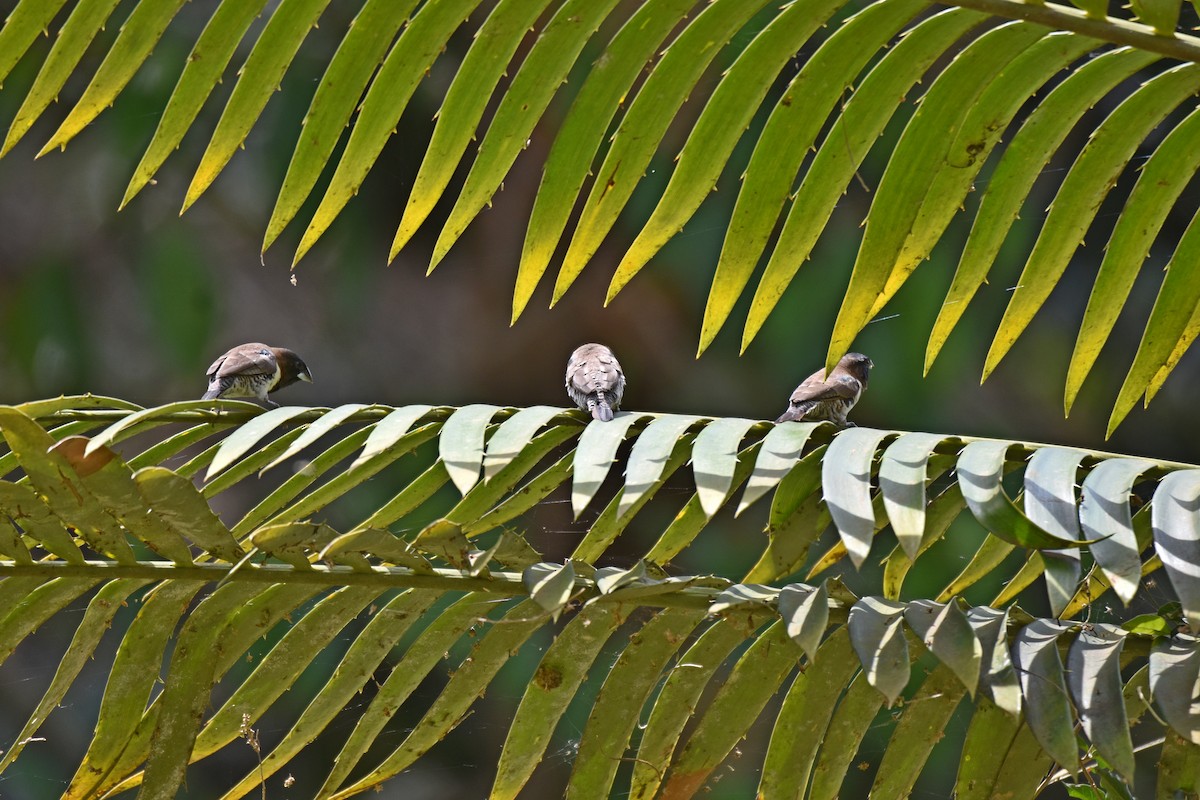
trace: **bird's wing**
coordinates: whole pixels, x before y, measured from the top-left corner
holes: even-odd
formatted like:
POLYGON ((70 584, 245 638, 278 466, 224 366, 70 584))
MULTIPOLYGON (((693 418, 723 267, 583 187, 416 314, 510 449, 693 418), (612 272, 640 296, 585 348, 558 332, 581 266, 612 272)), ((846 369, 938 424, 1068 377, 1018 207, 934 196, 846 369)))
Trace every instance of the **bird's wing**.
POLYGON ((593 391, 594 387, 593 382, 598 373, 601 377, 602 388, 609 389, 616 383, 618 372, 613 368, 611 359, 595 354, 590 354, 572 364, 567 376, 568 383, 585 394, 593 391))
POLYGON ((858 380, 848 374, 825 381, 816 381, 806 380, 795 390, 790 399, 791 404, 832 399, 849 399, 855 397, 860 390, 861 385, 858 380))
POLYGON ((210 375, 214 370, 217 377, 226 377, 240 375, 274 374, 278 368, 277 359, 266 345, 246 345, 231 350, 210 368, 210 375))

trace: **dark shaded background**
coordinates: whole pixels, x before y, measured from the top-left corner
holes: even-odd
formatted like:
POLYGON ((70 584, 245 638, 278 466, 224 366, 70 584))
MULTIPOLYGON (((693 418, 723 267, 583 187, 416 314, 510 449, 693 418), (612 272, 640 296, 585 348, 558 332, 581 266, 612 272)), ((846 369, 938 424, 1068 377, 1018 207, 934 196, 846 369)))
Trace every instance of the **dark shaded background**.
MULTIPOLYGON (((14 403, 65 393, 94 392, 149 405, 201 395, 208 362, 231 345, 254 339, 289 346, 303 354, 317 382, 290 388, 278 399, 288 403, 565 404, 561 373, 570 349, 585 341, 602 340, 616 349, 629 380, 626 408, 774 419, 797 381, 819 366, 859 242, 863 220, 899 124, 893 124, 848 192, 813 254, 746 355, 737 355, 745 300, 707 354, 694 358, 706 294, 753 135, 744 140, 715 193, 686 228, 606 310, 601 304, 610 273, 662 190, 688 126, 675 129, 606 246, 557 308, 546 311, 550 288, 544 284, 520 322, 509 327, 511 295, 524 229, 544 159, 578 78, 565 87, 497 195, 431 277, 423 276, 447 203, 389 268, 385 259, 440 102, 470 39, 461 32, 418 91, 363 189, 290 278, 289 262, 313 202, 260 263, 259 244, 311 94, 357 3, 333 2, 240 152, 204 197, 183 217, 177 216, 185 188, 234 80, 231 70, 192 132, 152 185, 118 215, 117 206, 209 7, 190 3, 117 104, 64 151, 33 158, 91 76, 101 45, 62 93, 62 101, 0 165, 0 402, 14 403)), ((853 415, 859 424, 1068 444, 1191 462, 1198 460, 1194 404, 1195 354, 1185 357, 1149 411, 1136 410, 1107 443, 1102 436, 1113 399, 1133 354, 1165 264, 1195 205, 1194 184, 1164 231, 1123 319, 1068 421, 1062 417, 1062 388, 1070 353, 1102 249, 1135 174, 1130 170, 1103 208, 1058 291, 985 386, 977 380, 988 345, 1064 169, 1111 103, 1094 110, 1042 177, 990 278, 928 377, 921 376, 924 348, 971 220, 961 214, 935 253, 855 345, 876 361, 871 387, 853 415)), ((384 796, 483 797, 506 725, 538 653, 528 649, 502 672, 479 712, 384 796)), ((33 747, 0 781, 0 799, 55 797, 65 786, 64 759, 75 758, 89 735, 107 667, 86 671, 69 705, 43 729, 49 743, 33 747)), ((69 632, 48 631, 0 672, 0 703, 14 703, 48 678, 45 659, 65 646, 69 632)), ((0 125, 12 119, 50 44, 43 38, 6 82, 0 96, 0 125)), ((544 770, 549 787, 566 776, 588 703, 576 701, 544 770)), ((723 573, 735 526, 724 520, 697 558, 723 573)), ((757 775, 729 772, 709 796, 748 797, 757 775)), ((189 797, 212 797, 202 776, 226 772, 224 766, 191 779, 189 797)), ((916 796, 943 797, 954 769, 916 796)), ((18 729, 24 715, 15 712, 0 723, 0 733, 18 729)), ((282 789, 276 778, 269 797, 308 796, 282 789)), ((682 114, 688 120, 701 108, 699 92, 682 114)), ((231 754, 240 775, 251 754, 231 754)), ((709 81, 730 62, 727 54, 710 70, 709 81)), ((101 39, 110 44, 119 27, 111 22, 101 39)), ((594 43, 580 61, 586 66, 599 52, 594 43)))

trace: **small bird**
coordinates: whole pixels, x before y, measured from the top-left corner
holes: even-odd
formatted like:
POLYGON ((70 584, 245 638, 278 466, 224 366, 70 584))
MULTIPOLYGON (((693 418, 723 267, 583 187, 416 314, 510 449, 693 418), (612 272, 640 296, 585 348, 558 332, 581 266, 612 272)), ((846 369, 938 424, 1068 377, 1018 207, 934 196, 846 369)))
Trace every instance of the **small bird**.
POLYGON ((268 392, 273 392, 300 380, 312 383, 312 374, 302 359, 290 349, 273 347, 260 343, 248 343, 234 347, 216 359, 207 371, 208 389, 201 399, 207 400, 219 398, 251 398, 270 407, 278 406, 267 398, 268 392))
POLYGON ((595 420, 611 421, 621 401, 626 383, 623 372, 613 352, 606 346, 595 343, 588 343, 577 348, 572 354, 567 364, 565 380, 567 393, 577 407, 590 413, 595 420))
POLYGON ((847 414, 860 398, 868 383, 869 370, 874 366, 870 358, 860 353, 849 353, 842 357, 827 378, 824 370, 818 370, 804 380, 791 395, 788 409, 778 418, 777 423, 789 421, 830 421, 841 427, 853 427, 854 423, 847 422, 847 414))

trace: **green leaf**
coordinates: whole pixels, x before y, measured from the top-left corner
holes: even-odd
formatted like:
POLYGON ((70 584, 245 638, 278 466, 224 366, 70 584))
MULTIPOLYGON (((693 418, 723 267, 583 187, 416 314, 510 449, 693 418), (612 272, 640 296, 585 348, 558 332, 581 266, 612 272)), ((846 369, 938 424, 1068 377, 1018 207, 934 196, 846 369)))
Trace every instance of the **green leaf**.
POLYGON ((352 403, 333 408, 326 412, 306 428, 301 435, 291 442, 285 451, 260 470, 260 474, 269 470, 292 458, 322 437, 347 421, 358 412, 371 406, 366 404, 352 403))
POLYGON ((150 582, 138 579, 117 579, 104 585, 91 600, 66 652, 59 663, 51 682, 40 702, 0 760, 1 771, 16 759, 48 716, 59 704, 86 663, 93 658, 100 640, 110 627, 113 619, 123 606, 129 596, 150 582))
POLYGON ((311 192, 359 102, 367 85, 401 27, 408 18, 418 0, 365 0, 331 59, 302 122, 302 128, 266 230, 262 250, 266 250, 296 215, 311 192))
MULTIPOLYGON (((909 90, 966 32, 987 18, 982 13, 952 7, 917 24, 889 49, 854 90, 826 135, 799 188, 754 295, 742 335, 742 351, 753 341, 816 243, 841 196, 909 90)), ((800 164, 822 127, 825 114, 809 114, 810 96, 820 90, 824 107, 832 108, 846 92, 874 48, 875 53, 913 13, 904 0, 874 3, 849 19, 804 65, 795 85, 769 119, 749 163, 712 286, 733 301, 733 284, 744 285, 763 251, 778 215, 769 211, 783 204, 800 164), (886 13, 884 22, 867 22, 886 13)), ((705 310, 701 344, 716 335, 716 326, 727 311, 711 299, 705 310)))
MULTIPOLYGON (((1051 206, 1037 241, 1012 294, 986 359, 983 373, 984 379, 991 373, 1032 319, 1060 278, 1107 193, 1143 140, 1173 108, 1200 88, 1200 67, 1192 65, 1172 69, 1152 78, 1120 104, 1091 135, 1088 144, 1074 162, 1051 206)), ((1194 304, 1187 307, 1189 315, 1194 304)))
POLYGON ((802 422, 772 426, 762 441, 758 456, 735 514, 739 516, 748 507, 785 478, 800 459, 803 450, 815 429, 825 423, 807 423, 802 422))
POLYGON ((1165 36, 1175 36, 1183 0, 1130 0, 1130 4, 1139 20, 1151 26, 1157 34, 1165 36))
POLYGON ((443 427, 439 441, 439 454, 459 492, 465 495, 479 479, 483 460, 486 430, 500 407, 488 404, 472 404, 454 411, 443 427))
POLYGON ((480 146, 479 152, 434 247, 430 271, 440 262, 468 225, 488 203, 519 154, 528 145, 532 132, 559 86, 564 83, 572 66, 589 39, 616 5, 617 0, 566 0, 546 25, 505 93, 480 146))
POLYGON ((1155 796, 1160 800, 1173 800, 1181 794, 1195 793, 1200 784, 1200 750, 1195 743, 1177 735, 1174 731, 1167 730, 1158 766, 1158 777, 1155 796))
POLYGON ((169 24, 186 0, 142 0, 132 10, 122 25, 119 34, 87 88, 66 119, 42 149, 41 155, 63 146, 107 108, 112 105, 116 97, 125 87, 148 57, 169 24))
POLYGON ((703 612, 686 609, 663 609, 633 634, 606 678, 585 725, 565 796, 569 800, 607 796, 641 711, 667 662, 703 617, 703 612))
POLYGON ((904 613, 906 621, 928 650, 933 653, 973 697, 978 683, 983 653, 983 649, 968 619, 955 602, 942 605, 925 600, 919 600, 909 604, 904 613))
POLYGON ((556 618, 566 606, 575 590, 575 572, 572 562, 568 560, 562 565, 546 563, 535 564, 525 569, 522 574, 522 580, 533 601, 556 618))
POLYGON ((1139 459, 1111 459, 1103 461, 1090 471, 1083 482, 1079 519, 1084 534, 1087 538, 1096 540, 1089 546, 1089 551, 1121 601, 1128 604, 1136 594, 1141 578, 1142 569, 1139 545, 1133 528, 1132 513, 1129 503, 1131 490, 1141 475, 1152 468, 1152 462, 1139 459))
POLYGON ((83 487, 94 496, 100 505, 125 531, 177 565, 191 566, 192 556, 188 544, 176 529, 166 524, 162 518, 151 509, 148 514, 144 499, 135 483, 133 474, 123 460, 107 447, 86 457, 83 454, 89 441, 83 437, 68 437, 57 444, 53 450, 65 459, 75 470, 83 487))
POLYGON ((375 672, 392 649, 437 597, 436 592, 410 590, 396 596, 376 611, 361 633, 352 642, 328 681, 322 684, 318 692, 280 742, 225 796, 242 797, 261 781, 285 766, 309 742, 316 738, 352 701, 374 678, 375 672))
POLYGON ((1157 376, 1175 356, 1178 345, 1194 341, 1197 326, 1192 322, 1200 299, 1200 272, 1194 268, 1195 259, 1200 257, 1200 214, 1196 214, 1184 233, 1168 266, 1132 365, 1123 383, 1107 427, 1106 436, 1110 436, 1148 387, 1151 381, 1162 382, 1157 376))
POLYGON ((79 0, 62 27, 33 84, 17 112, 0 151, 0 156, 7 154, 34 124, 50 104, 56 99, 67 80, 75 71, 84 54, 117 5, 119 0, 79 0))
POLYGON ((866 680, 883 695, 889 706, 893 704, 908 683, 910 675, 908 647, 903 633, 904 605, 879 598, 866 597, 859 601, 850 609, 848 625, 854 649, 864 669, 866 680))
POLYGON ((1149 684, 1150 692, 1164 719, 1176 732, 1194 744, 1200 744, 1200 714, 1194 702, 1195 686, 1200 673, 1200 650, 1194 636, 1178 635, 1173 637, 1158 639, 1153 643, 1149 659, 1149 684))
POLYGON ((682 437, 703 419, 699 417, 670 414, 655 417, 638 436, 630 452, 625 471, 626 478, 617 513, 622 518, 644 497, 656 487, 662 477, 667 463, 682 437))
POLYGON ((913 789, 935 746, 941 739, 965 692, 954 671, 944 663, 929 673, 902 712, 878 767, 870 796, 874 798, 906 798, 911 796, 913 789))
POLYGON ((607 476, 621 443, 640 422, 649 415, 625 412, 617 414, 614 420, 607 422, 591 421, 581 434, 576 450, 572 488, 572 509, 576 519, 591 501, 607 476))
POLYGON ((610 123, 639 74, 680 18, 695 5, 692 0, 646 0, 636 6, 628 20, 609 42, 601 57, 594 62, 573 102, 548 154, 528 226, 513 294, 512 322, 516 321, 527 305, 547 268, 570 216, 576 197, 589 174, 592 162, 610 123))
POLYGON ((1091 59, 1069 75, 1045 97, 1027 118, 1006 149, 984 193, 950 288, 931 332, 925 359, 925 372, 929 370, 949 335, 965 312, 969 303, 984 282, 1015 219, 1045 165, 1082 116, 1122 81, 1152 63, 1156 57, 1150 53, 1130 48, 1118 48, 1091 59))
POLYGON ((843 695, 820 743, 819 755, 812 769, 813 777, 808 796, 812 800, 835 800, 841 796, 841 787, 861 743, 883 703, 883 697, 869 682, 864 672, 859 672, 843 695))
POLYGON ((22 596, 13 599, 6 612, 0 619, 0 664, 4 663, 12 654, 16 647, 43 624, 101 581, 99 576, 91 578, 56 578, 43 583, 22 596))
POLYGON ((1200 150, 1193 145, 1200 133, 1200 111, 1195 111, 1171 130, 1142 165, 1135 185, 1126 201, 1105 248, 1104 257, 1098 270, 1071 358, 1064 397, 1064 411, 1069 414, 1079 391, 1104 347, 1127 300, 1137 275, 1168 215, 1190 178, 1200 167, 1200 150))
POLYGON ((580 431, 577 426, 558 426, 545 431, 526 443, 518 456, 501 469, 489 480, 478 482, 450 511, 446 512, 446 517, 465 526, 475 523, 508 493, 530 469, 542 461, 546 456, 580 431))
POLYGON ((44 34, 52 21, 65 4, 67 0, 20 0, 7 16, 0 32, 0 84, 6 78, 40 34, 44 34))
POLYGON ((246 60, 238 72, 239 78, 229 98, 185 195, 182 211, 186 211, 213 182, 242 144, 270 98, 277 90, 288 68, 308 33, 314 27, 331 0, 282 0, 276 7, 246 60))
POLYGON ((482 694, 497 672, 542 623, 539 616, 533 613, 535 605, 527 601, 513 607, 506 617, 490 628, 452 676, 446 688, 433 703, 417 725, 399 746, 372 771, 331 796, 335 798, 346 798, 360 793, 401 772, 440 741, 465 718, 470 705, 482 694))
POLYGON ((1046 32, 1044 28, 1028 22, 1011 22, 983 33, 960 52, 932 84, 905 129, 888 162, 868 214, 866 227, 846 293, 835 323, 826 360, 829 370, 853 343, 874 312, 889 297, 888 284, 913 267, 899 262, 901 251, 931 187, 933 171, 947 159, 948 149, 967 112, 998 73, 1046 32))
POLYGON ((488 442, 483 462, 484 480, 489 481, 519 455, 538 431, 552 421, 564 417, 565 409, 547 406, 533 406, 520 410, 500 424, 488 442))
POLYGON ((1021 688, 1009 654, 1007 638, 1008 611, 975 606, 968 613, 968 618, 983 647, 982 658, 982 685, 986 694, 995 705, 1010 715, 1015 716, 1020 713, 1022 704, 1021 688))
POLYGON ((1000 566, 1014 550, 1014 545, 996 536, 986 536, 975 551, 967 565, 937 595, 937 602, 946 602, 978 583, 1000 566))
POLYGON ((751 646, 741 656, 701 717, 691 737, 673 764, 661 793, 662 797, 691 797, 700 791, 705 781, 747 733, 779 686, 798 663, 800 654, 799 649, 788 637, 785 623, 777 621, 755 638, 751 646))
POLYGON ((204 599, 188 617, 179 633, 164 683, 163 691, 157 700, 158 716, 148 751, 143 787, 139 794, 140 800, 167 800, 176 796, 183 783, 188 757, 198 731, 201 718, 208 704, 211 685, 218 676, 217 661, 212 655, 218 644, 237 623, 235 614, 248 600, 265 591, 263 586, 252 584, 226 584, 204 599))
POLYGON ((205 480, 209 481, 244 455, 266 436, 289 420, 307 411, 307 407, 295 406, 283 406, 265 412, 241 426, 222 441, 206 473, 205 480))
POLYGON ((693 473, 697 492, 701 506, 708 518, 712 517, 724 503, 732 488, 733 474, 737 466, 739 446, 742 440, 753 427, 762 424, 753 420, 736 418, 722 418, 709 423, 696 436, 692 450, 693 473))
POLYGON ((954 792, 954 796, 963 800, 985 800, 994 796, 992 790, 1010 747, 1021 725, 1021 718, 1000 708, 985 698, 980 698, 972 716, 963 745, 954 792))
POLYGON ((1121 652, 1127 632, 1114 625, 1100 624, 1083 630, 1072 644, 1068 657, 1067 676, 1083 730, 1100 756, 1128 781, 1134 778, 1134 754, 1125 704, 1122 698, 1121 652))
POLYGON ((467 569, 470 545, 459 526, 447 520, 443 519, 434 522, 422 529, 412 541, 413 549, 443 560, 460 569, 467 569))
POLYGON ((551 3, 547 0, 501 0, 475 33, 475 40, 458 67, 437 116, 437 122, 415 180, 389 255, 390 262, 418 230, 443 194, 474 135, 492 94, 522 40, 551 3))
POLYGON ((780 595, 779 590, 760 584, 744 584, 740 583, 731 585, 720 592, 712 601, 709 606, 709 614, 722 614, 732 611, 744 611, 749 608, 760 607, 771 607, 780 595))
MULTIPOLYGON (((427 405, 411 405, 394 409, 385 418, 375 425, 361 452, 350 468, 359 467, 390 449, 403 437, 408 434, 413 425, 434 411, 435 407, 427 405)), ((440 412, 449 412, 444 407, 436 410, 440 412)))
POLYGON ((1193 630, 1200 630, 1200 576, 1196 572, 1195 565, 1200 562, 1200 522, 1196 515, 1197 502, 1200 497, 1200 470, 1184 470, 1170 473, 1160 483, 1154 494, 1151 515, 1155 549, 1182 604, 1187 621, 1193 630))
POLYGON ((610 302, 663 246, 686 224, 714 188, 730 156, 779 73, 804 45, 814 31, 839 9, 840 0, 810 0, 783 6, 765 28, 758 32, 727 70, 710 96, 678 156, 669 183, 649 219, 618 265, 608 287, 606 303, 610 302))
POLYGON ((81 481, 78 472, 62 454, 53 448, 58 443, 38 425, 15 409, 0 407, 0 430, 16 455, 30 482, 53 513, 65 524, 74 529, 94 550, 125 564, 137 560, 118 525, 81 481))
MULTIPOLYGON (((974 181, 1011 121, 1046 82, 1085 53, 1102 45, 1103 41, 1064 32, 1050 32, 1022 51, 992 78, 967 111, 940 163, 936 163, 931 181, 883 291, 872 310, 876 315, 923 260, 927 259, 953 218, 965 205, 974 181)), ((931 90, 928 102, 942 102, 935 99, 931 90)))
POLYGON ((369 587, 343 587, 323 598, 291 627, 226 701, 206 722, 196 739, 189 760, 192 764, 237 739, 248 725, 257 720, 298 679, 300 675, 369 603, 376 599, 379 593, 378 589, 369 587))
POLYGON ((1078 749, 1073 729, 1074 723, 1071 705, 1066 689, 1063 668, 1057 645, 1059 636, 1071 629, 1071 625, 1041 618, 1023 627, 1014 639, 1013 658, 1025 700, 1026 721, 1034 735, 1047 753, 1065 768, 1074 771, 1079 763, 1078 749))
POLYGON ((800 797, 807 785, 818 748, 824 739, 835 707, 846 686, 858 671, 858 663, 854 656, 846 626, 839 626, 826 640, 818 652, 819 656, 798 673, 790 686, 773 727, 758 789, 759 797, 800 797))
POLYGON ((790 584, 780 589, 778 597, 778 609, 785 625, 786 634, 801 648, 811 662, 815 661, 821 639, 828 625, 829 613, 829 600, 826 584, 822 584, 815 588, 800 584, 790 584))
POLYGON ((193 48, 159 122, 152 139, 136 168, 120 204, 121 209, 148 184, 171 153, 176 150, 198 115, 203 105, 217 85, 237 46, 256 17, 260 15, 267 0, 249 0, 249 2, 222 2, 217 6, 193 48))
POLYGON ((0 510, 27 535, 32 537, 51 554, 69 563, 80 564, 84 562, 84 556, 62 523, 28 486, 0 481, 0 510))
POLYGON ((155 683, 159 681, 164 649, 178 622, 202 584, 182 581, 165 583, 146 595, 136 617, 121 639, 105 689, 94 733, 83 760, 63 796, 67 798, 96 797, 94 790, 109 772, 126 747, 140 721, 155 683))
POLYGON ((901 436, 889 445, 881 458, 878 473, 880 491, 888 518, 900 546, 911 561, 915 561, 926 530, 926 485, 929 460, 938 446, 953 439, 938 434, 910 433, 901 436))
MULTIPOLYGON (((1044 447, 1036 450, 1030 460, 1024 476, 1024 511, 1034 525, 1063 539, 1081 539, 1080 504, 1076 492, 1077 474, 1085 455, 1083 451, 1054 447, 1044 447)), ((1051 614, 1060 615, 1072 597, 1081 577, 1081 554, 1078 548, 1042 552, 1051 614)))
POLYGON ((593 171, 595 178, 557 278, 553 296, 556 302, 591 260, 644 175, 659 144, 681 106, 705 70, 721 49, 765 4, 762 0, 715 0, 703 8, 674 39, 654 66, 619 124, 601 166, 593 171))
POLYGON ((666 774, 658 765, 668 764, 686 725, 699 705, 701 695, 717 670, 735 648, 746 640, 746 624, 719 618, 697 638, 667 673, 666 678, 645 724, 630 783, 630 800, 650 800, 656 796, 666 774))
POLYGON ((590 605, 572 620, 547 649, 523 695, 510 727, 497 767, 497 774, 489 796, 497 800, 516 797, 543 758, 556 724, 568 707, 607 640, 625 620, 628 610, 618 607, 590 605))
POLYGON ((206 552, 230 563, 238 561, 244 554, 242 548, 208 506, 190 481, 162 467, 147 467, 135 473, 134 478, 138 489, 155 514, 167 525, 206 552))
MULTIPOLYGON (((467 630, 472 629, 495 607, 494 596, 484 593, 471 593, 462 597, 439 614, 403 651, 403 657, 391 670, 365 712, 359 717, 352 732, 345 740, 331 770, 318 792, 318 796, 330 796, 346 779, 399 706, 404 702, 437 664, 445 657, 449 649, 467 630)), ((375 667, 370 664, 371 659, 363 658, 358 686, 370 681, 375 667)), ((527 612, 537 608, 530 600, 513 607, 527 612)), ((391 645, 377 654, 381 662, 390 649, 391 645)))
POLYGON ((958 460, 957 478, 968 506, 973 514, 991 533, 1009 543, 1026 548, 1045 549, 1062 549, 1079 543, 1053 535, 1038 527, 1012 503, 1005 493, 1001 481, 1004 475, 1004 465, 1010 445, 1005 442, 980 440, 972 442, 965 447, 958 460))
POLYGON ((841 432, 831 443, 822 463, 822 486, 826 503, 839 535, 855 567, 861 567, 870 550, 876 528, 871 496, 872 466, 876 452, 884 441, 895 434, 890 431, 856 427, 841 432))

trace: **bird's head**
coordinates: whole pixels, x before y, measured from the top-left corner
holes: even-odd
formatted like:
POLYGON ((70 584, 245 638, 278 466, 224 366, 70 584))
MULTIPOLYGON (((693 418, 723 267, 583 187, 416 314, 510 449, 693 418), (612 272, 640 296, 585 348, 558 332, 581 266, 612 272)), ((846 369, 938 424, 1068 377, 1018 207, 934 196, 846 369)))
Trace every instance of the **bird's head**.
POLYGON ((860 381, 865 389, 867 386, 869 371, 874 365, 871 359, 867 356, 860 353, 853 352, 845 355, 839 360, 838 367, 848 372, 860 381))
POLYGON ((297 381, 312 382, 312 375, 308 367, 298 354, 288 348, 271 348, 280 367, 280 379, 276 389, 281 388, 297 381))

